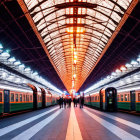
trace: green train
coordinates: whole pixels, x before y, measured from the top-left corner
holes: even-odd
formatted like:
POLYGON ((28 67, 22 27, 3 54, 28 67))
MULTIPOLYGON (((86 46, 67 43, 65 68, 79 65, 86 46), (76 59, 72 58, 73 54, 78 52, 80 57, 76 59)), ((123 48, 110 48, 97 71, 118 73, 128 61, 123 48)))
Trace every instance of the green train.
POLYGON ((102 110, 109 111, 116 111, 118 109, 124 110, 135 111, 140 112, 140 89, 132 90, 126 89, 122 90, 118 90, 118 92, 115 88, 109 87, 108 88, 102 89, 99 92, 91 93, 85 96, 85 105, 91 106, 102 110))
POLYGON ((26 87, 21 87, 10 85, 4 85, 0 84, 0 113, 1 115, 6 113, 19 112, 21 111, 34 109, 34 110, 39 108, 43 108, 48 106, 55 105, 57 104, 57 100, 59 96, 56 94, 51 94, 51 92, 47 90, 42 88, 38 88, 35 86, 30 84, 26 87))

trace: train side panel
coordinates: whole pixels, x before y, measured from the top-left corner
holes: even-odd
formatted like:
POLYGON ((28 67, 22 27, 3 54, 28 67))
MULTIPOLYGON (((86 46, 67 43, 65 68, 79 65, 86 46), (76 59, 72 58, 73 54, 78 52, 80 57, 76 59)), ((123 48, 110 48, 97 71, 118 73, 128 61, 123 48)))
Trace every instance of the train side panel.
POLYGON ((37 108, 41 108, 42 106, 42 97, 41 92, 38 92, 37 99, 37 108))
POLYGON ((52 103, 51 96, 50 94, 46 94, 46 106, 51 106, 52 103))
POLYGON ((4 104, 3 106, 4 102, 4 97, 3 90, 0 90, 0 114, 3 113, 3 108, 4 104))
POLYGON ((91 97, 89 95, 85 97, 84 105, 85 104, 89 106, 91 106, 91 97))
POLYGON ((20 93, 18 92, 10 91, 10 112, 23 111, 24 110, 33 109, 33 94, 31 93, 20 93))
POLYGON ((140 91, 136 91, 136 111, 140 112, 140 91))
POLYGON ((131 109, 130 96, 130 92, 121 92, 123 93, 119 93, 117 96, 118 104, 118 109, 132 110, 131 109))
POLYGON ((100 103, 99 94, 98 93, 96 94, 91 95, 91 106, 98 108, 100 108, 100 103))

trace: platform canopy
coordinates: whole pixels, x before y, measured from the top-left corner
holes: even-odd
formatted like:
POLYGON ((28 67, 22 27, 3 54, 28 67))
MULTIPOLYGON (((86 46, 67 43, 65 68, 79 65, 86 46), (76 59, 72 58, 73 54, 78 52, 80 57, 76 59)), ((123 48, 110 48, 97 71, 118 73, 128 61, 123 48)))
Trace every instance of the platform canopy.
POLYGON ((50 60, 56 71, 60 77, 69 92, 78 90, 100 60, 127 19, 129 15, 139 0, 17 0, 37 36, 50 60))

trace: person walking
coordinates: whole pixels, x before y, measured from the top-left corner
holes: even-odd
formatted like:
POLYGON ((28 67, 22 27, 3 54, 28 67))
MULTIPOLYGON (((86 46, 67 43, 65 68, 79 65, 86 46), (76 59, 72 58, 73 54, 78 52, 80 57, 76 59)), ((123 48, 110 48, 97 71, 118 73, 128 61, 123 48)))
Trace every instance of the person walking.
POLYGON ((61 108, 63 108, 63 104, 64 100, 62 96, 61 101, 61 108))
POLYGON ((62 100, 60 96, 59 98, 58 103, 61 109, 62 100))
POLYGON ((80 108, 83 108, 84 102, 84 97, 80 97, 80 108))
POLYGON ((68 100, 68 106, 70 109, 71 105, 71 101, 72 101, 70 97, 68 100))
POLYGON ((64 104, 64 108, 66 108, 67 100, 65 97, 63 100, 64 104))
POLYGON ((74 105, 74 107, 77 107, 77 99, 75 98, 73 99, 74 105))

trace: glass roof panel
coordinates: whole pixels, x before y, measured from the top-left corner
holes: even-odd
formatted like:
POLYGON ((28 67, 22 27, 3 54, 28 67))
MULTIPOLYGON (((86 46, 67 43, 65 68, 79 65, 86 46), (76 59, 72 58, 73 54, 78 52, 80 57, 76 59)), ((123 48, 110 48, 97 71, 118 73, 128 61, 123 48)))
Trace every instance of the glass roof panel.
POLYGON ((49 57, 55 69, 60 77, 64 83, 64 84, 70 93, 72 87, 73 88, 77 91, 86 79, 90 73, 94 68, 96 66, 96 62, 100 60, 103 55, 116 35, 116 29, 120 29, 124 23, 127 18, 126 16, 132 11, 128 8, 133 9, 136 4, 136 0, 114 0, 110 1, 106 0, 75 0, 77 1, 69 0, 18 0, 20 5, 24 12, 28 15, 27 17, 33 29, 37 28, 36 34, 38 34, 42 37, 38 37, 45 51, 49 57), (72 86, 72 80, 75 84, 72 86), (76 75, 76 77, 72 76, 76 75))

